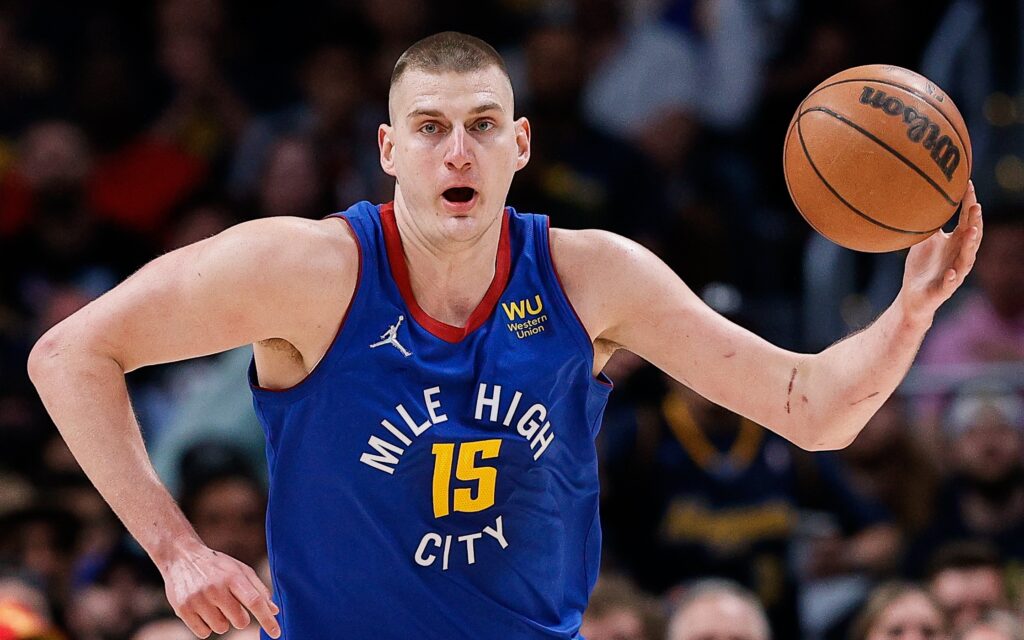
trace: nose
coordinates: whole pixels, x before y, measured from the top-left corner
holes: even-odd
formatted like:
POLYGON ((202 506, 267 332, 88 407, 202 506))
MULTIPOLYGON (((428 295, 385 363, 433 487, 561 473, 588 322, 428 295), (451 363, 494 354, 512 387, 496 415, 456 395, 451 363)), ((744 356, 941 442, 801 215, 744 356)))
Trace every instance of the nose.
POLYGON ((454 127, 448 141, 444 158, 446 166, 450 169, 458 171, 464 170, 470 166, 472 161, 472 155, 468 146, 469 140, 463 127, 454 127))

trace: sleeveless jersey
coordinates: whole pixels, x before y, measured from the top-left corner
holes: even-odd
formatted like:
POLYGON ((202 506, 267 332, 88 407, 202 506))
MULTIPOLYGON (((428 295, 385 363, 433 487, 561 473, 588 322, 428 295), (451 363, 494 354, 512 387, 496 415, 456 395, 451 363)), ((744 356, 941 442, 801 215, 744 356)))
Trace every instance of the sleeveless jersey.
POLYGON ((392 639, 577 638, 583 612, 598 572, 601 538, 598 514, 598 474, 594 441, 611 386, 605 379, 594 379, 592 343, 561 287, 550 257, 547 217, 504 211, 494 280, 465 327, 453 327, 431 318, 414 301, 392 206, 361 202, 339 214, 355 233, 360 250, 360 270, 354 296, 333 342, 319 364, 299 385, 279 392, 257 386, 254 363, 249 372, 257 415, 265 428, 270 481, 267 522, 269 561, 285 640, 356 638, 392 639))

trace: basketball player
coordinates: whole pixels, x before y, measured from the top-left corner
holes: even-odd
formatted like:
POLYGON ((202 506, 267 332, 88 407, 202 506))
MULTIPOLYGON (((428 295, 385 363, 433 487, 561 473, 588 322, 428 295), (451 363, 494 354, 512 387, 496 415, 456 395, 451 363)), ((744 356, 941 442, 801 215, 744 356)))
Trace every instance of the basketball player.
POLYGON ((348 638, 575 638, 598 569, 600 546, 597 463, 593 441, 611 385, 600 373, 616 348, 632 350, 706 397, 771 429, 805 449, 831 449, 847 445, 905 375, 937 307, 964 281, 981 239, 981 209, 969 192, 955 233, 938 233, 909 251, 901 294, 871 327, 813 356, 779 349, 712 312, 661 260, 634 243, 606 232, 549 229, 546 217, 516 213, 504 203, 513 175, 530 160, 530 123, 514 116, 513 92, 503 62, 493 49, 475 38, 446 32, 416 43, 398 60, 390 87, 390 122, 378 128, 381 167, 396 179, 394 202, 379 206, 363 202, 320 222, 288 217, 254 220, 159 258, 40 338, 28 366, 43 402, 85 471, 159 568, 175 611, 199 637, 248 624, 251 611, 269 636, 300 640, 348 638), (143 366, 210 354, 251 343, 255 352, 250 374, 257 413, 265 426, 270 477, 267 533, 275 602, 250 568, 202 543, 150 467, 123 375, 143 366))

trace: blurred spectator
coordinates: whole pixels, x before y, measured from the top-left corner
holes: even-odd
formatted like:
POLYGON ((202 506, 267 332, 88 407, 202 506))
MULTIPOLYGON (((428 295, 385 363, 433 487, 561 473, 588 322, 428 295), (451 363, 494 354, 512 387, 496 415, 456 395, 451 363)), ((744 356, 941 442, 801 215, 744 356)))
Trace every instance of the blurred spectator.
POLYGON ((981 619, 954 636, 954 640, 1024 640, 1024 626, 1020 618, 1003 611, 994 611, 986 614, 981 619))
POLYGON ((947 424, 950 439, 951 475, 939 495, 931 525, 920 534, 913 547, 909 566, 914 575, 920 575, 926 561, 938 548, 951 541, 977 539, 990 541, 1005 560, 1024 560, 1024 416, 1023 403, 1018 396, 998 387, 988 387, 979 383, 962 391, 951 407, 947 424))
POLYGON ((27 41, 19 30, 17 3, 5 3, 0 9, 0 174, 4 167, 3 138, 16 134, 46 110, 54 96, 59 79, 54 57, 49 47, 27 41))
POLYGON ((219 443, 236 449, 245 456, 248 468, 253 470, 265 485, 266 475, 265 442, 264 433, 254 413, 246 373, 252 359, 252 348, 241 347, 211 358, 210 368, 197 373, 194 369, 181 372, 189 381, 202 383, 188 385, 182 392, 174 395, 173 404, 175 410, 160 437, 156 438, 150 451, 155 470, 173 494, 181 495, 181 461, 191 448, 199 443, 219 443))
POLYGON ((584 615, 580 633, 589 640, 659 640, 663 637, 665 621, 654 599, 641 592, 626 578, 603 574, 598 580, 591 595, 587 609, 584 615))
POLYGON ((330 185, 330 198, 321 216, 345 203, 368 198, 382 190, 377 188, 383 181, 377 158, 374 132, 380 116, 367 108, 360 58, 351 48, 335 45, 325 45, 314 50, 303 66, 301 74, 302 101, 281 111, 254 119, 241 138, 235 153, 228 186, 235 199, 248 199, 256 194, 273 146, 282 137, 307 137, 316 149, 317 170, 330 185))
POLYGON ((0 343, 5 338, 15 340, 15 348, 26 352, 33 332, 44 330, 109 288, 150 255, 146 245, 133 234, 99 218, 91 206, 91 197, 95 184, 90 150, 79 128, 65 121, 48 121, 34 126, 25 134, 13 167, 0 181, 0 317, 9 312, 15 321, 7 332, 0 331, 0 343))
POLYGON ((687 587, 685 594, 675 607, 669 625, 667 640, 771 640, 772 634, 764 608, 753 594, 739 585, 730 581, 714 579, 707 579, 695 583, 687 587))
POLYGON ((0 575, 0 638, 7 640, 64 640, 54 625, 45 594, 27 581, 15 575, 0 575))
POLYGON ((711 403, 678 383, 671 382, 657 410, 637 417, 639 433, 632 443, 623 442, 616 454, 630 461, 612 464, 606 484, 624 503, 606 505, 605 522, 619 530, 612 555, 631 568, 642 585, 659 593, 681 581, 712 575, 726 576, 753 590, 767 609, 773 628, 782 637, 800 636, 796 607, 797 576, 790 557, 801 505, 815 504, 825 511, 828 525, 813 541, 807 570, 816 578, 851 572, 879 573, 893 564, 897 537, 883 509, 852 492, 842 474, 823 457, 817 465, 815 480, 803 479, 790 445, 765 429, 711 403), (819 487, 813 495, 807 489, 808 484, 819 487))
POLYGON ((963 630, 980 620, 991 611, 1009 606, 1002 565, 997 551, 987 544, 965 542, 952 544, 939 550, 933 559, 928 574, 928 588, 937 601, 942 605, 954 631, 963 630))
POLYGON ((1024 361, 1024 253, 1020 249, 1024 244, 1024 212, 988 207, 985 213, 985 238, 972 273, 977 286, 976 292, 961 302, 954 315, 940 321, 929 333, 920 357, 921 364, 944 364, 949 365, 991 362, 1024 361))
POLYGON ((105 558, 93 582, 87 584, 77 591, 68 612, 67 627, 78 640, 106 640, 126 638, 144 620, 169 613, 162 582, 156 569, 145 555, 125 542, 105 558))
POLYGON ((0 560, 11 566, 17 567, 40 586, 53 610, 55 619, 61 620, 70 602, 74 560, 80 533, 80 524, 75 516, 66 510, 52 507, 31 506, 24 509, 6 514, 0 519, 0 560))
POLYGON ((529 96, 517 110, 529 117, 533 132, 530 163, 517 174, 510 191, 509 202, 525 211, 543 212, 551 216, 552 224, 567 228, 601 228, 641 238, 651 244, 658 238, 658 227, 665 205, 663 189, 657 178, 653 165, 625 143, 601 133, 585 122, 580 113, 581 94, 585 80, 586 50, 580 33, 573 25, 541 25, 530 32, 525 43, 526 77, 525 95, 529 96))
POLYGON ((182 510, 206 545, 215 550, 225 553, 255 569, 266 556, 264 520, 266 509, 266 499, 261 486, 247 466, 242 454, 228 447, 207 443, 199 443, 184 457, 183 490, 179 500, 182 510))
POLYGON ((585 106, 589 119, 609 133, 625 138, 638 138, 656 157, 664 139, 677 135, 673 124, 680 115, 697 118, 711 126, 728 129, 743 125, 757 101, 763 52, 762 37, 751 10, 751 4, 732 0, 700 0, 671 3, 665 20, 648 20, 632 27, 623 23, 616 47, 599 63, 587 88, 585 106))
POLYGON ((176 141, 187 152, 202 158, 216 159, 218 154, 225 153, 247 124, 249 115, 247 106, 235 92, 225 73, 221 52, 225 42, 225 8, 220 0, 161 0, 157 11, 158 57, 161 69, 170 83, 172 92, 170 104, 154 125, 154 133, 159 137, 176 141))
POLYGON ((850 640, 949 640, 948 625, 941 608, 924 588, 908 583, 894 582, 882 585, 874 590, 854 622, 850 635, 850 640))
POLYGON ((278 139, 271 149, 260 181, 259 198, 256 209, 250 214, 254 217, 285 216, 295 216, 311 218, 323 217, 333 209, 330 193, 320 166, 317 161, 317 152, 311 141, 303 138, 288 137, 278 139))
POLYGON ((915 534, 931 521, 931 510, 939 479, 939 466, 930 456, 930 450, 923 447, 914 431, 906 400, 895 394, 876 413, 850 446, 834 454, 823 454, 837 457, 849 482, 855 491, 883 505, 894 518, 901 531, 907 534, 915 534))

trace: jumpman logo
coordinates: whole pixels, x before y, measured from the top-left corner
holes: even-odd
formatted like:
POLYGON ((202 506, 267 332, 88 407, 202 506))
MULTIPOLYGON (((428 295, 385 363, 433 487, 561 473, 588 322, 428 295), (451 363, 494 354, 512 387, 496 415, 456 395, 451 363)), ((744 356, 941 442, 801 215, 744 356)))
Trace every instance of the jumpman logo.
POLYGON ((379 341, 370 345, 371 349, 389 344, 393 346, 406 357, 412 356, 411 352, 398 342, 397 335, 398 329, 404 319, 404 315, 400 315, 397 323, 391 325, 387 331, 381 335, 379 341))

